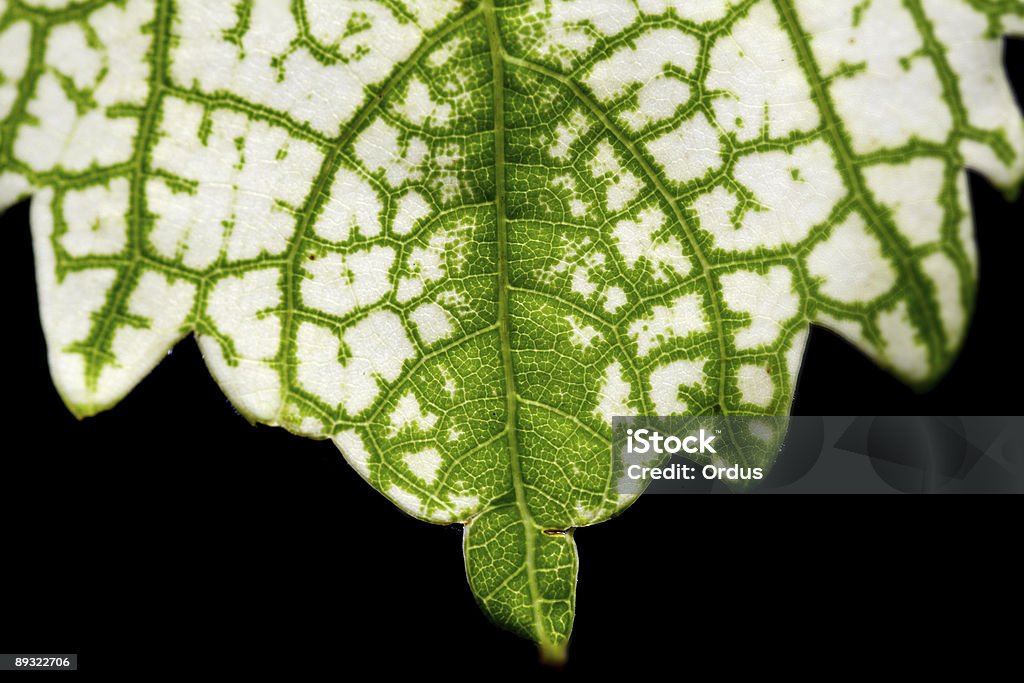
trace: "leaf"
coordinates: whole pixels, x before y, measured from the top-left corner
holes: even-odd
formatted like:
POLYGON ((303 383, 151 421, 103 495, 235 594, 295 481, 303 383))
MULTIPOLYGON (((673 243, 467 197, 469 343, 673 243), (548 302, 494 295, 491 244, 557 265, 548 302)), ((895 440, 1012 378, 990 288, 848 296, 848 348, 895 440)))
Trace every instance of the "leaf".
POLYGON ((765 0, 297 1, 0 0, 0 209, 30 194, 41 309, 54 382, 70 409, 82 417, 115 405, 183 335, 194 332, 211 372, 237 409, 251 420, 334 441, 360 475, 409 514, 436 523, 464 522, 467 575, 479 603, 495 622, 539 642, 549 657, 561 658, 573 623, 577 559, 571 530, 614 516, 636 496, 616 493, 610 455, 611 415, 705 413, 782 415, 789 409, 809 323, 830 327, 908 382, 926 387, 947 369, 964 334, 974 297, 976 262, 964 166, 978 170, 1012 194, 1024 175, 1024 124, 1002 73, 1000 36, 1024 27, 1024 3, 972 0, 765 0))

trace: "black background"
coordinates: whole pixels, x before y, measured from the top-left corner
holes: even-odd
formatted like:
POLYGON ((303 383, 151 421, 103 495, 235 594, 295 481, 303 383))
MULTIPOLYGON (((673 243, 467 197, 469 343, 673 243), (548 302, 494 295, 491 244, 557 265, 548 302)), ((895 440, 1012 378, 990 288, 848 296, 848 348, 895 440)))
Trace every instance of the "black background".
MULTIPOLYGON (((158 667, 189 668, 198 660, 232 666, 335 667, 341 675, 356 660, 381 675, 408 668, 467 678, 474 670, 487 677, 538 671, 533 645, 492 627, 478 610, 464 580, 460 528, 431 526, 407 517, 362 481, 329 442, 308 441, 265 426, 253 427, 235 413, 207 373, 192 339, 187 339, 115 409, 79 423, 66 411, 50 383, 35 297, 27 205, 23 202, 1 218, 8 255, 0 274, 5 300, 5 442, 0 459, 0 650, 7 652, 105 651, 104 667, 118 668, 122 658, 155 658, 158 667)), ((644 496, 622 518, 576 532, 580 561, 577 619, 567 673, 647 672, 666 665, 681 673, 704 667, 724 674, 743 662, 785 671, 791 658, 821 643, 852 649, 854 659, 891 645, 898 649, 922 621, 954 638, 980 633, 997 640, 988 619, 1006 611, 1018 622, 1022 569, 1012 553, 1020 546, 1021 499, 873 497, 644 496), (760 648, 771 641, 784 643, 769 654, 760 648)), ((813 329, 797 392, 794 414, 1021 414, 1020 341, 1006 325, 1019 322, 1024 243, 1021 198, 1010 204, 983 180, 971 176, 981 263, 977 310, 961 357, 942 382, 926 394, 915 394, 826 330, 813 329)), ((1008 56, 1017 94, 1023 92, 1022 42, 1011 41, 1008 56)), ((928 651, 954 656, 941 636, 928 651)))

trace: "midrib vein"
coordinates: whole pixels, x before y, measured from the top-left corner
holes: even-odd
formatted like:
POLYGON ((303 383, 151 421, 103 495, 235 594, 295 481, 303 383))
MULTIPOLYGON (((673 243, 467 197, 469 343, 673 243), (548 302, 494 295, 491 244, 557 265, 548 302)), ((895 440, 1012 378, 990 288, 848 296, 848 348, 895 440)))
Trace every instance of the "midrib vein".
POLYGON ((494 130, 495 202, 498 270, 497 310, 499 338, 506 392, 506 426, 511 474, 517 508, 524 528, 525 561, 534 625, 539 642, 546 645, 549 641, 539 606, 540 595, 537 582, 535 562, 535 534, 537 530, 527 504, 521 468, 517 425, 518 397, 511 352, 511 341, 508 298, 510 285, 508 259, 508 228, 506 215, 505 172, 504 90, 504 50, 501 42, 493 0, 483 0, 481 7, 487 30, 492 68, 492 79, 494 130))

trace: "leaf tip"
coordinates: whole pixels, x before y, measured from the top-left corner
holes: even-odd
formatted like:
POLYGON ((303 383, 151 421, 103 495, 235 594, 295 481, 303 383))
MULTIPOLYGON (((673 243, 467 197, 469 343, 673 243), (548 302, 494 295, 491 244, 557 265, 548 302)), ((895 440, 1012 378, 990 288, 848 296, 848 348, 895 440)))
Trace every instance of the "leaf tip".
POLYGON ((550 643, 544 642, 538 643, 540 661, 543 665, 554 668, 563 668, 567 661, 568 647, 568 641, 563 641, 559 643, 550 643))
POLYGON ((1009 204, 1014 204, 1020 199, 1022 191, 1024 188, 1024 174, 1020 174, 1022 175, 1009 183, 1001 185, 996 185, 996 187, 1002 195, 1005 201, 1009 204))
POLYGON ((93 416, 105 410, 108 407, 90 403, 81 403, 72 401, 62 395, 62 399, 64 404, 71 413, 77 420, 81 421, 93 416))

